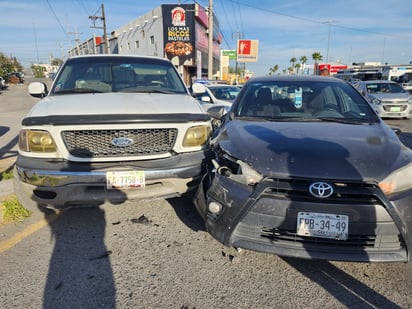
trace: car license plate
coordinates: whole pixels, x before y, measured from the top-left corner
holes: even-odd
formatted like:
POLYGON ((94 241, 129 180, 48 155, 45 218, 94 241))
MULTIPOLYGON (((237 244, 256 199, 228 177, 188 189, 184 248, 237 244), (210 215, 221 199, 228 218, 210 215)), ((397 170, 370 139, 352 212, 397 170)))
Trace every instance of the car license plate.
POLYGON ((297 221, 297 234, 303 236, 307 236, 325 238, 329 238, 339 240, 346 240, 348 237, 348 224, 349 220, 347 215, 330 214, 320 213, 302 212, 298 212, 297 221))
POLYGON ((393 112, 400 112, 401 111, 401 107, 399 106, 394 106, 390 108, 390 111, 393 112))
POLYGON ((107 189, 128 188, 143 188, 145 185, 145 176, 144 171, 117 171, 115 172, 106 172, 106 185, 107 189))

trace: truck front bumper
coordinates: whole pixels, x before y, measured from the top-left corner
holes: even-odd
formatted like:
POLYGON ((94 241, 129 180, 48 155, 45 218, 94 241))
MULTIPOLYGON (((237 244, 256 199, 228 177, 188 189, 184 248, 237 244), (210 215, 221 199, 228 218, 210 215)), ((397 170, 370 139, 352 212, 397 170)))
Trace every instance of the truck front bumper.
MULTIPOLYGON (((197 186, 203 171, 203 163, 207 156, 207 152, 201 151, 178 155, 164 159, 138 161, 99 163, 83 163, 42 159, 18 156, 15 167, 15 191, 18 198, 24 205, 34 202, 38 206, 53 208, 82 207, 96 206, 106 204, 119 204, 128 200, 135 200, 177 197, 189 191, 197 186), (106 183, 106 175, 107 171, 144 171, 145 177, 145 187, 128 189, 108 189, 106 183)), ((27 208, 33 208, 33 204, 27 208)))

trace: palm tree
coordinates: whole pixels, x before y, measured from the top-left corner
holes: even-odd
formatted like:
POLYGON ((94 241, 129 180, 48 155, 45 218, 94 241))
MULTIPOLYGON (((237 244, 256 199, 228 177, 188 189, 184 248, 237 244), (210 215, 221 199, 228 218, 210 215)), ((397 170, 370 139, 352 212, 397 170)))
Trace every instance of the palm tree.
POLYGON ((314 71, 315 75, 318 75, 319 71, 318 73, 318 61, 320 61, 324 58, 323 57, 320 53, 321 52, 315 52, 312 54, 312 58, 314 61, 314 71))
POLYGON ((306 56, 301 56, 299 60, 300 60, 301 66, 303 70, 307 61, 308 60, 306 56))
POLYGON ((280 66, 276 65, 270 68, 269 69, 269 75, 275 74, 279 69, 279 67, 280 66))
POLYGON ((290 63, 293 64, 291 66, 292 70, 292 74, 295 66, 296 61, 297 63, 297 59, 294 57, 290 59, 290 63))
POLYGON ((296 63, 295 66, 297 76, 299 73, 300 67, 301 69, 301 64, 300 63, 296 63))

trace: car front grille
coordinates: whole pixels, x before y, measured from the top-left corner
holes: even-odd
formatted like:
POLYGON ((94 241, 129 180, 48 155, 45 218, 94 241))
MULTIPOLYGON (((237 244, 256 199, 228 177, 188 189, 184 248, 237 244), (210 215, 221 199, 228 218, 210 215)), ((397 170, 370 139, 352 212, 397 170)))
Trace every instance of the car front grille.
POLYGON ((385 112, 403 112, 408 108, 408 104, 409 104, 407 101, 403 102, 395 101, 397 102, 389 101, 382 101, 382 107, 385 112))
POLYGON ((352 248, 360 248, 364 250, 368 248, 372 249, 373 248, 383 250, 394 249, 398 250, 406 247, 405 245, 400 236, 401 235, 356 235, 350 234, 348 238, 344 241, 332 239, 314 237, 300 236, 293 232, 274 228, 269 228, 263 227, 260 232, 260 236, 270 239, 272 241, 284 243, 307 245, 314 245, 327 247, 334 246, 352 248))
POLYGON ((157 155, 167 153, 171 151, 176 140, 177 134, 177 129, 169 128, 163 128, 159 129, 136 129, 114 130, 78 130, 62 131, 62 138, 70 154, 76 157, 85 158, 123 157, 157 155), (113 141, 117 138, 126 138, 130 141, 134 141, 130 145, 116 146, 113 141))
POLYGON ((309 186, 315 181, 312 179, 295 179, 273 178, 267 178, 266 181, 267 187, 264 194, 269 197, 287 199, 293 201, 298 201, 318 203, 339 204, 370 204, 368 205, 382 204, 371 191, 376 187, 376 185, 362 182, 352 182, 332 181, 324 180, 333 186, 334 190, 333 195, 327 198, 327 200, 314 197, 309 192, 309 186))

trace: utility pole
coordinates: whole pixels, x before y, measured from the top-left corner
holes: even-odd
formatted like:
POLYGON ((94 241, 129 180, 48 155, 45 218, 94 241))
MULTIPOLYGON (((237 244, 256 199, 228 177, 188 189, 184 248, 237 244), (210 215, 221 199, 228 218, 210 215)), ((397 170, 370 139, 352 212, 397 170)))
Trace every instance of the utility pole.
MULTIPOLYGON (((235 83, 237 84, 239 83, 238 72, 238 62, 236 58, 235 74, 235 83)), ((236 37, 237 41, 238 41, 238 40, 243 38, 243 34, 240 32, 235 32, 237 33, 233 33, 232 37, 236 37)), ((237 42, 236 44, 236 48, 237 48, 237 42)), ((236 54, 238 52, 236 49, 236 54)))
POLYGON ((208 79, 211 80, 213 79, 213 0, 209 0, 208 15, 208 79))
POLYGON ((77 28, 75 32, 68 32, 67 34, 69 35, 74 34, 75 36, 76 50, 76 54, 79 55, 80 55, 80 49, 79 44, 80 40, 78 36, 79 34, 83 34, 82 33, 78 33, 77 30, 77 28))
POLYGON ((95 16, 97 15, 89 16, 89 17, 93 22, 93 26, 90 27, 92 28, 103 29, 103 33, 104 33, 103 37, 104 41, 105 51, 106 54, 109 54, 109 46, 107 34, 106 25, 104 8, 104 4, 101 5, 102 16, 95 16), (104 26, 96 26, 96 20, 99 19, 102 21, 103 25, 104 26))

